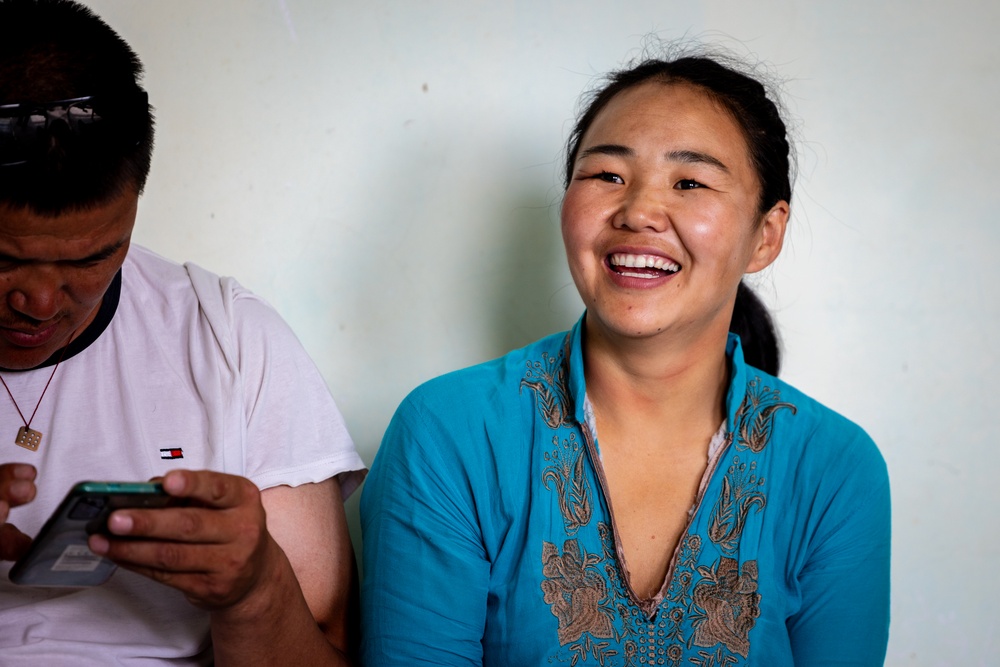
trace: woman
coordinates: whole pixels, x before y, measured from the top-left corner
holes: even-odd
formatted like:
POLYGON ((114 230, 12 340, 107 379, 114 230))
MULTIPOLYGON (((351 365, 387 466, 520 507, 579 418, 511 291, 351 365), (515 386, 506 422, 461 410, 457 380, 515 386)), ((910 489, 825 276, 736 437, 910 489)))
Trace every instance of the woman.
POLYGON ((780 253, 791 200, 788 141, 781 117, 760 82, 708 58, 689 57, 670 61, 649 61, 613 75, 584 111, 569 141, 562 227, 570 269, 587 311, 574 328, 482 365, 433 380, 412 393, 398 410, 384 438, 361 501, 364 537, 363 654, 367 665, 761 665, 882 664, 888 632, 889 492, 885 463, 863 430, 769 374, 745 363, 739 336, 728 333, 743 275, 766 268, 780 253))

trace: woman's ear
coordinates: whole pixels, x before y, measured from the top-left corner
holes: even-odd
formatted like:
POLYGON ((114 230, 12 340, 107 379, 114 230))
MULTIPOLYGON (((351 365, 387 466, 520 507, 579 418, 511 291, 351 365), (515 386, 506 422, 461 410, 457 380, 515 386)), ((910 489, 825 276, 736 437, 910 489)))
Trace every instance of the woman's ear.
POLYGON ((751 273, 758 272, 771 264, 779 255, 783 245, 783 241, 790 210, 789 204, 783 200, 775 204, 763 217, 755 233, 756 246, 750 258, 745 273, 751 273))

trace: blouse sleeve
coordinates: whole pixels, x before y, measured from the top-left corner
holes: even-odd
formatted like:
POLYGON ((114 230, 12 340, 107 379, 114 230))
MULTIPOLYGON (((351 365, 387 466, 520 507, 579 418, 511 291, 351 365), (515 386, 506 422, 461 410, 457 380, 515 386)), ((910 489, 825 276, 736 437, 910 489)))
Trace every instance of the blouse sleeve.
POLYGON ((362 629, 362 664, 367 666, 412 665, 456 666, 483 665, 482 639, 486 620, 489 567, 478 522, 473 488, 461 462, 459 446, 440 420, 429 412, 423 414, 417 402, 411 398, 400 407, 386 432, 362 494, 361 509, 363 540, 362 629))
POLYGON ((836 666, 874 666, 883 664, 887 646, 889 623, 890 524, 891 520, 889 482, 885 464, 873 443, 865 437, 864 447, 842 452, 852 468, 847 477, 834 484, 831 499, 824 509, 812 538, 809 556, 797 579, 802 602, 799 612, 787 620, 795 666, 800 667, 836 666))

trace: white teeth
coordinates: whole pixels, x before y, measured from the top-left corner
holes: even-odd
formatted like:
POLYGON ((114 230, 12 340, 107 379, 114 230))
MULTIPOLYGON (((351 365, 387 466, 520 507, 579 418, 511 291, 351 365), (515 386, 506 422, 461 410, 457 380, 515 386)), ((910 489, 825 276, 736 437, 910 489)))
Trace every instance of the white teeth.
MULTIPOLYGON (((670 272, 678 272, 681 266, 660 256, 648 255, 636 255, 624 253, 615 253, 610 256, 610 263, 614 266, 633 268, 653 268, 659 270, 670 272)), ((622 275, 641 277, 651 277, 645 274, 640 274, 629 272, 622 272, 622 275)))

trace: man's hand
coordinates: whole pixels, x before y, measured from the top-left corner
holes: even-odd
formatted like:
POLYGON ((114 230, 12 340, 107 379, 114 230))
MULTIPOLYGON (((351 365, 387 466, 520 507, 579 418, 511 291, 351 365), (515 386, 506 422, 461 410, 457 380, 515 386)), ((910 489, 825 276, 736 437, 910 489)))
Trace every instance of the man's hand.
POLYGON ((157 509, 123 509, 114 511, 108 520, 109 535, 92 535, 89 548, 134 571, 182 591, 192 604, 210 611, 215 664, 248 666, 281 664, 344 665, 353 640, 349 628, 357 613, 350 594, 354 579, 353 555, 336 478, 292 487, 280 486, 261 492, 248 479, 216 472, 179 470, 168 473, 161 481, 168 494, 187 501, 188 506, 157 509), (269 531, 266 513, 272 515, 269 531))
POLYGON ((36 470, 33 466, 26 464, 9 463, 0 465, 0 560, 16 560, 27 550, 32 539, 7 521, 11 508, 28 503, 35 498, 36 490, 34 482, 36 470))
POLYGON ((251 594, 262 582, 266 584, 272 571, 278 567, 283 554, 268 532, 259 491, 248 479, 216 472, 179 470, 168 473, 162 480, 163 487, 170 495, 187 501, 187 506, 161 509, 121 509, 111 514, 107 523, 111 537, 93 534, 89 541, 90 548, 123 566, 181 591, 193 605, 211 611, 230 608, 244 601, 253 607, 251 594), (129 539, 115 539, 118 535, 129 539))

